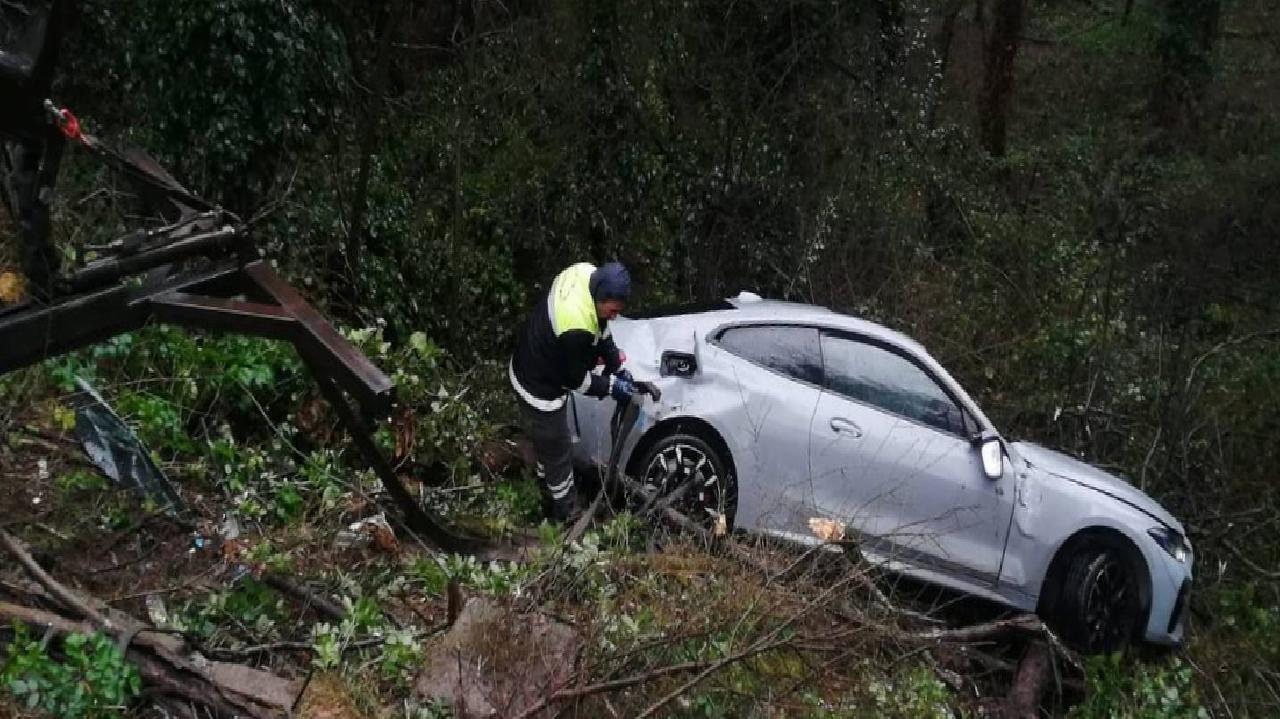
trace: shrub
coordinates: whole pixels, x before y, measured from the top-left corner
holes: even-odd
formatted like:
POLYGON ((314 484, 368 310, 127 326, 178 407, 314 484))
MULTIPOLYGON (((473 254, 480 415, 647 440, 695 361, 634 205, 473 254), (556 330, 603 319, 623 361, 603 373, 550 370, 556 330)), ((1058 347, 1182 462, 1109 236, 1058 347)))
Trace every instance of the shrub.
POLYGON ((141 690, 141 679, 136 669, 126 661, 121 651, 110 638, 100 634, 85 635, 75 634, 66 637, 61 644, 62 660, 56 659, 46 649, 43 643, 30 635, 24 626, 18 625, 13 642, 8 646, 3 667, 0 671, 0 683, 29 709, 41 709, 55 716, 67 719, 95 719, 121 715, 141 690))

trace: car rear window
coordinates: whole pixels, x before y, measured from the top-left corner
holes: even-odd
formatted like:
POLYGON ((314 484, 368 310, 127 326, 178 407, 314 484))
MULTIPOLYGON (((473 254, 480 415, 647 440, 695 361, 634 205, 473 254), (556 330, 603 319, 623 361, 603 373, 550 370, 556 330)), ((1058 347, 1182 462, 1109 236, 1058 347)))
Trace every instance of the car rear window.
POLYGON ((822 384, 822 363, 817 329, 803 326, 757 325, 736 327, 724 330, 718 338, 719 344, 728 351, 743 358, 794 378, 815 384, 822 384))

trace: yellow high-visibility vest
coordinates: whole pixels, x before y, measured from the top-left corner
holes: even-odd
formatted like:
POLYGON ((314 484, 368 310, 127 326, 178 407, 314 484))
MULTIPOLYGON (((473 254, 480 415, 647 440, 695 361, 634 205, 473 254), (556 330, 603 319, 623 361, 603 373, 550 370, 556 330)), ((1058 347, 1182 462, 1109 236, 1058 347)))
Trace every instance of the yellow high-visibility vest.
POLYGON ((590 278, 596 267, 589 263, 584 262, 572 265, 561 272, 554 280, 548 295, 548 310, 554 334, 558 337, 571 330, 584 330, 589 332, 598 340, 600 335, 599 322, 594 301, 591 295, 589 284, 590 278))

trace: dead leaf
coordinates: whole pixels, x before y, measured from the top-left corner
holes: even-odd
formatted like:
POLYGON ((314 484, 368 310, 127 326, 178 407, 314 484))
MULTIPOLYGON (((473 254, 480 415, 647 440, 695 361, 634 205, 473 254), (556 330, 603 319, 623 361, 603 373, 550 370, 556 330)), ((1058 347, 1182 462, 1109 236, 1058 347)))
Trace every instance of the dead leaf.
POLYGON ((314 675, 308 684, 299 705, 296 716, 302 719, 361 719, 367 715, 359 711, 353 698, 354 692, 344 679, 334 674, 323 673, 314 675))
POLYGON ((303 403, 296 416, 295 420, 299 429, 323 443, 332 439, 330 429, 327 425, 328 411, 325 403, 320 397, 313 397, 303 403))
POLYGON ((21 301, 25 294, 25 283, 22 276, 12 271, 5 271, 0 274, 0 302, 7 304, 15 304, 21 301))
POLYGON ((837 542, 844 539, 846 528, 845 524, 836 520, 815 517, 808 520, 808 524, 811 530, 818 538, 824 542, 837 542))
POLYGON ((713 531, 714 536, 719 537, 727 535, 727 520, 724 514, 721 514, 717 516, 714 526, 713 531))
POLYGON ((373 525, 373 530, 374 543, 383 551, 392 554, 398 553, 399 547, 398 540, 390 526, 385 521, 373 525))
POLYGON ((228 539, 221 545, 221 552, 225 561, 229 563, 234 563, 239 560, 245 549, 244 539, 228 539))
POLYGON ((381 550, 393 554, 398 553, 399 549, 398 539, 384 514, 379 514, 374 516, 351 523, 346 531, 347 541, 361 537, 366 538, 355 546, 375 545, 381 550))
POLYGON ((405 407, 392 421, 392 427, 395 438, 395 449, 393 457, 393 464, 398 465, 408 458, 412 451, 416 442, 416 434, 417 424, 415 416, 409 408, 405 407))

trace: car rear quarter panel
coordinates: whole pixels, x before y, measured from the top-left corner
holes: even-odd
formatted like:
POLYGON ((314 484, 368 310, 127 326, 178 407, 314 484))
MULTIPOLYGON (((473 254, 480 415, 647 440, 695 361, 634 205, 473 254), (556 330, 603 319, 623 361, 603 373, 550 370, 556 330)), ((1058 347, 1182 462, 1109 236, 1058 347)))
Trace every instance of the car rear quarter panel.
MULTIPOLYGON (((679 317, 647 320, 617 320, 613 325, 614 340, 627 357, 625 366, 638 380, 652 382, 662 391, 662 399, 656 402, 646 397, 640 399, 640 413, 620 456, 620 465, 625 467, 640 439, 658 423, 671 418, 696 417, 712 425, 729 444, 731 452, 737 453, 740 448, 728 440, 722 422, 730 410, 715 391, 714 373, 708 371, 704 335, 714 323, 702 318, 695 320, 679 317), (660 373, 661 354, 671 349, 698 356, 700 370, 691 378, 662 377, 660 373)), ((611 448, 610 421, 616 404, 612 399, 599 400, 574 392, 574 413, 569 420, 576 435, 574 457, 579 463, 603 467, 607 462, 611 448)))

